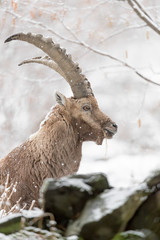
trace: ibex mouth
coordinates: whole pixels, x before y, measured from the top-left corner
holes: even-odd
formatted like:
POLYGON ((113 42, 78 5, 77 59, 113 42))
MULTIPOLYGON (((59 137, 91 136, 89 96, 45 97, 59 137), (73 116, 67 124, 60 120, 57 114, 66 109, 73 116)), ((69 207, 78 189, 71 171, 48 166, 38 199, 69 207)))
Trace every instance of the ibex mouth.
POLYGON ((117 131, 117 128, 113 129, 109 128, 105 128, 104 130, 105 136, 109 139, 110 139, 114 136, 117 131))

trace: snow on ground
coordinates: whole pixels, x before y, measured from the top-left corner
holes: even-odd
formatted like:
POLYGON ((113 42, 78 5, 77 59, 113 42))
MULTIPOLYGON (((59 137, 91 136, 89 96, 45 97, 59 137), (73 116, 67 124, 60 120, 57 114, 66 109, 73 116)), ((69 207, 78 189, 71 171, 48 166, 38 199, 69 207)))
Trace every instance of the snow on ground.
POLYGON ((139 183, 143 182, 147 177, 155 171, 160 170, 160 151, 154 152, 149 152, 138 154, 130 154, 125 144, 119 142, 116 140, 110 140, 107 144, 107 152, 106 149, 106 143, 104 142, 102 146, 98 146, 93 143, 85 143, 83 146, 83 156, 79 171, 78 173, 87 173, 102 172, 106 174, 108 178, 110 185, 118 187, 127 187, 139 183), (119 147, 115 148, 115 145, 119 145, 119 147), (116 153, 115 150, 116 149, 116 153))
MULTIPOLYGON (((68 97, 72 95, 68 84, 52 71, 40 65, 24 66, 18 69, 17 64, 25 59, 41 55, 35 47, 26 44, 16 42, 4 45, 4 40, 9 36, 18 32, 27 32, 40 33, 46 36, 52 37, 54 41, 67 49, 67 53, 72 54, 74 61, 79 63, 90 82, 101 109, 105 113, 118 124, 118 131, 115 137, 107 142, 107 152, 105 142, 100 147, 93 143, 84 143, 83 148, 83 155, 79 171, 80 173, 103 172, 107 174, 110 184, 116 186, 129 186, 137 182, 141 182, 152 172, 160 168, 160 140, 159 136, 160 122, 160 87, 147 82, 130 69, 125 67, 121 63, 107 58, 108 54, 125 62, 150 79, 158 83, 160 78, 159 64, 160 62, 159 35, 149 28, 144 26, 144 23, 130 7, 126 1, 93 1, 92 5, 87 1, 75 1, 71 0, 63 1, 47 1, 46 5, 43 0, 38 0, 38 6, 36 0, 20 1, 15 6, 8 1, 2 0, 0 4, 0 22, 1 26, 0 47, 1 54, 0 59, 0 143, 0 158, 4 156, 16 146, 23 142, 38 129, 39 124, 55 102, 53 98, 53 93, 58 90, 68 97), (84 47, 82 43, 106 54, 106 56, 99 54, 84 47), (79 44, 73 44, 79 40, 79 44)), ((158 26, 160 23, 160 9, 158 0, 153 3, 143 0, 142 3, 158 26)))

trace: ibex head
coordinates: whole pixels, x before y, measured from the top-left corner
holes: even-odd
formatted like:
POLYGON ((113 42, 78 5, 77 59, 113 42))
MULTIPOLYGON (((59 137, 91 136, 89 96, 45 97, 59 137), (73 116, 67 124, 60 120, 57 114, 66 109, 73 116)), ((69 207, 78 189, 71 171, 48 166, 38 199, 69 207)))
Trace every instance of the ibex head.
POLYGON ((34 45, 40 49, 48 55, 44 57, 37 57, 32 59, 26 60, 19 64, 20 65, 27 63, 37 63, 45 65, 53 69, 66 79, 70 86, 72 90, 74 96, 70 98, 67 98, 60 93, 56 92, 56 98, 57 102, 63 110, 70 121, 72 120, 72 124, 75 129, 77 134, 79 135, 80 141, 94 141, 98 144, 102 144, 104 137, 111 138, 117 131, 117 125, 106 115, 100 111, 89 82, 85 76, 81 74, 81 70, 78 65, 73 62, 70 55, 67 55, 65 49, 61 49, 59 45, 54 43, 51 38, 45 38, 41 35, 36 35, 29 33, 27 34, 21 33, 11 36, 4 42, 8 42, 14 40, 20 40, 25 41, 34 45))
POLYGON ((93 95, 76 99, 77 98, 67 98, 60 93, 56 92, 56 97, 57 101, 66 112, 68 115, 69 122, 72 122, 72 124, 75 128, 78 135, 82 142, 83 141, 95 141, 98 145, 102 144, 104 137, 111 138, 116 133, 117 129, 117 125, 113 122, 112 122, 110 118, 100 111, 96 100, 94 96, 93 95))

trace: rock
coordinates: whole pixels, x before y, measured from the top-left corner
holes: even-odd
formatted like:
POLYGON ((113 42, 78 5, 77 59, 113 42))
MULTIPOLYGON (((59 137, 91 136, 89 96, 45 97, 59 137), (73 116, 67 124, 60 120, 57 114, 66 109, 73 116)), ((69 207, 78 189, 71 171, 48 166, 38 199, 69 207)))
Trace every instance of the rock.
POLYGON ((55 227, 55 221, 47 219, 51 215, 46 213, 45 214, 42 210, 35 208, 37 209, 31 210, 23 210, 21 214, 15 214, 13 213, 12 215, 3 217, 0 221, 0 240, 15 240, 13 239, 20 240, 26 240, 30 239, 35 240, 39 240, 43 239, 50 240, 63 240, 64 238, 59 234, 57 229, 55 227), (45 229, 41 229, 44 228, 45 226, 45 229))
MULTIPOLYGON (((111 187, 108 182, 107 178, 104 174, 100 173, 96 173, 93 175, 94 174, 89 174, 83 175, 85 174, 80 174, 74 175, 75 180, 76 179, 83 179, 84 183, 90 186, 91 186, 93 194, 94 195, 96 195, 102 192, 106 189, 111 189, 111 187)), ((73 176, 71 177, 69 178, 73 178, 73 176)))
POLYGON ((160 238, 160 191, 157 191, 149 196, 149 198, 142 204, 133 217, 129 222, 126 229, 133 229, 131 230, 145 228, 152 230, 155 234, 156 233, 159 238, 160 238))
POLYGON ((20 213, 14 213, 8 216, 6 216, 0 219, 0 233, 9 234, 16 232, 17 232, 23 228, 24 224, 26 224, 33 219, 39 217, 43 216, 43 211, 39 210, 41 209, 36 209, 34 210, 24 210, 22 214, 20 213))
POLYGON ((38 240, 42 239, 51 240, 83 240, 142 240, 158 240, 160 236, 160 172, 159 172, 148 178, 143 184, 137 186, 133 186, 129 188, 111 188, 108 183, 107 178, 102 174, 75 175, 59 179, 50 179, 46 180, 41 190, 41 204, 44 209, 45 213, 39 209, 35 209, 30 211, 23 211, 22 214, 14 214, 0 219, 0 240, 25 239, 32 239, 38 240), (57 233, 59 232, 51 222, 56 222, 48 220, 46 211, 53 213, 59 226, 65 229, 66 237, 63 237, 57 233), (40 229, 40 225, 46 229, 40 229))
POLYGON ((146 182, 149 189, 153 191, 154 191, 156 187, 160 189, 160 171, 156 171, 152 173, 145 181, 146 182))
POLYGON ((135 214, 129 222, 126 229, 128 230, 132 229, 132 230, 136 229, 140 229, 144 228, 149 229, 155 233, 156 233, 159 238, 160 238, 160 172, 158 171, 157 171, 145 180, 146 183, 150 192, 149 196, 146 200, 139 208, 135 214))
POLYGON ((85 206, 79 218, 73 222, 68 225, 67 232, 67 236, 76 235, 80 236, 86 240, 109 240, 118 232, 124 230, 128 222, 132 217, 135 213, 139 206, 145 201, 147 194, 145 190, 146 184, 145 187, 142 183, 142 186, 135 187, 122 189, 116 189, 106 190, 93 199, 89 200, 85 206))
POLYGON ((58 179, 46 179, 41 189, 40 196, 40 203, 43 208, 46 212, 50 212, 54 214, 56 220, 59 224, 66 225, 67 221, 70 219, 76 218, 80 213, 88 199, 92 198, 96 195, 102 192, 106 189, 110 188, 107 179, 104 174, 90 174, 86 175, 75 175, 58 179))
POLYGON ((115 236, 112 240, 159 240, 159 239, 156 235, 156 234, 147 229, 141 229, 143 230, 138 230, 132 231, 132 230, 120 233, 115 236))
POLYGON ((1 219, 0 220, 0 232, 3 233, 8 234, 16 232, 20 230, 21 228, 21 219, 22 215, 17 213, 18 214, 13 214, 9 216, 4 217, 1 219))

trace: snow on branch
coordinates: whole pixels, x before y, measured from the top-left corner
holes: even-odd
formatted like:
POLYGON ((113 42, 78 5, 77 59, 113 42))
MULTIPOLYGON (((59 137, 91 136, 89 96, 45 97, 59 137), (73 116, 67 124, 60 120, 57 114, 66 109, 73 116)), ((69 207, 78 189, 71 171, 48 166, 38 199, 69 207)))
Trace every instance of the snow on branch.
POLYGON ((160 30, 159 26, 155 23, 151 15, 147 13, 143 6, 136 0, 128 0, 129 5, 131 6, 136 13, 149 27, 157 33, 160 34, 160 30))

